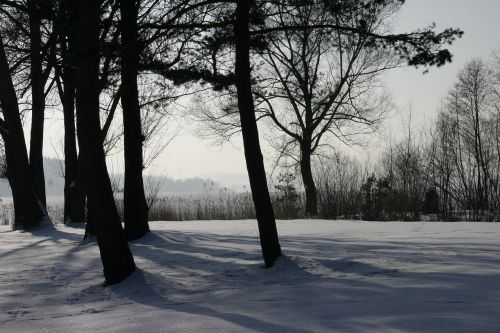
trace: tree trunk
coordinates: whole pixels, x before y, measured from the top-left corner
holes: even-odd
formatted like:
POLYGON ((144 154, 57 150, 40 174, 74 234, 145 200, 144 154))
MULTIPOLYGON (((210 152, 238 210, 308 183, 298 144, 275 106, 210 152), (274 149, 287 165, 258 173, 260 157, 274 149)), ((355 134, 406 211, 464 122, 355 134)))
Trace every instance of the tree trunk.
POLYGON ((83 182, 78 176, 78 167, 79 163, 78 159, 75 124, 75 105, 76 83, 76 46, 78 15, 78 8, 74 1, 70 0, 63 0, 63 18, 64 23, 63 28, 64 33, 62 42, 64 51, 63 56, 64 67, 62 78, 65 93, 61 96, 64 116, 64 145, 65 167, 64 202, 64 223, 83 222, 85 218, 85 195, 83 191, 83 182))
POLYGON ((77 92, 76 97, 77 131, 81 156, 86 161, 84 169, 90 213, 96 224, 96 236, 103 265, 106 284, 112 284, 120 282, 132 273, 135 269, 134 261, 126 240, 114 201, 111 184, 107 170, 102 142, 102 135, 100 127, 99 110, 99 22, 100 0, 88 0, 80 2, 79 39, 77 74, 77 92))
POLYGON ((249 55, 250 47, 249 20, 250 4, 250 0, 240 0, 237 2, 236 15, 236 20, 234 25, 236 44, 236 62, 235 66, 236 82, 238 105, 240 115, 243 140, 246 162, 259 230, 261 247, 264 260, 266 267, 271 267, 281 254, 281 250, 279 242, 275 219, 268 189, 266 176, 263 159, 260 147, 258 131, 255 114, 253 98, 251 87, 251 72, 249 55))
POLYGON ((14 229, 28 229, 38 225, 41 219, 45 214, 36 195, 28 159, 27 149, 21 121, 16 93, 12 81, 9 67, 2 40, 0 35, 0 105, 4 118, 6 131, 1 132, 5 144, 5 148, 7 167, 7 174, 13 197, 15 217, 14 224, 14 229))
POLYGON ((300 167, 302 179, 304 186, 306 201, 305 215, 309 217, 314 217, 318 216, 317 191, 315 183, 312 172, 311 159, 311 151, 307 144, 301 144, 301 156, 300 167))
POLYGON ((43 148, 44 126, 45 97, 44 90, 45 84, 43 74, 41 48, 41 22, 40 11, 36 0, 29 0, 27 4, 28 8, 30 33, 30 48, 32 103, 32 117, 29 159, 36 193, 44 208, 46 204, 45 182, 43 164, 43 148))
POLYGON ((121 101, 123 112, 124 136, 124 160, 125 164, 124 187, 124 215, 125 233, 128 240, 134 240, 140 238, 149 232, 148 217, 148 208, 145 196, 142 172, 143 168, 143 140, 138 92, 137 78, 139 57, 138 53, 137 26, 137 4, 135 0, 120 0, 122 40, 121 69, 121 101))

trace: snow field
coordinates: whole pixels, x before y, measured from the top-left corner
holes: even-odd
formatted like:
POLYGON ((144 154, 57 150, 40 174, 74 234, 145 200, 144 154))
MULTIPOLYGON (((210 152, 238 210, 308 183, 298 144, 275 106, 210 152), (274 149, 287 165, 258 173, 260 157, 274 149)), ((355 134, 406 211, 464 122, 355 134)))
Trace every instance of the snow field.
POLYGON ((278 221, 278 227, 284 255, 273 268, 266 270, 262 266, 256 221, 151 222, 152 233, 130 245, 139 270, 118 286, 101 287, 103 280, 97 246, 93 243, 82 243, 83 227, 44 227, 31 233, 0 231, 0 332, 288 332, 292 333, 341 332, 500 332, 500 224, 489 223, 391 222, 328 221, 312 220, 278 221))

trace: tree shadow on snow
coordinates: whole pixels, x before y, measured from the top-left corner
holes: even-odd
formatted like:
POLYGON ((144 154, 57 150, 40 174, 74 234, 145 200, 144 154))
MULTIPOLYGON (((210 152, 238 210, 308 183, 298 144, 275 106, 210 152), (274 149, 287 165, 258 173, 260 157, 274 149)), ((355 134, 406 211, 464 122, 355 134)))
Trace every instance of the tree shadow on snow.
MULTIPOLYGON (((209 306, 198 304, 195 302, 182 302, 170 301, 162 296, 147 281, 155 280, 158 282, 159 277, 145 272, 140 269, 136 269, 136 271, 125 281, 115 286, 111 286, 112 294, 126 298, 136 303, 155 307, 163 310, 167 310, 194 315, 209 317, 222 320, 238 326, 262 333, 277 332, 300 333, 312 333, 312 331, 269 322, 245 314, 232 311, 221 311, 209 306)), ((163 281, 165 284, 169 281, 163 281)))
MULTIPOLYGON (((331 327, 343 328, 350 332, 366 332, 372 317, 381 322, 377 328, 390 330, 427 331, 438 323, 458 332, 465 332, 476 329, 480 321, 481 331, 488 332, 500 324, 495 314, 499 309, 500 294, 499 257, 495 251, 497 244, 448 244, 405 241, 383 241, 375 242, 356 239, 314 238, 288 236, 280 238, 286 254, 269 270, 263 269, 257 237, 220 235, 173 231, 156 231, 132 244, 133 253, 145 271, 139 273, 142 287, 149 284, 145 280, 151 280, 154 287, 148 286, 151 297, 143 297, 124 292, 119 295, 160 308, 173 309, 177 294, 191 294, 205 301, 204 306, 190 302, 182 303, 173 310, 219 318, 241 326, 259 331, 308 332, 303 328, 287 325, 287 320, 300 318, 317 323, 327 331, 331 327), (216 310, 217 304, 208 307, 212 293, 219 290, 241 290, 247 288, 266 288, 273 293, 276 301, 297 303, 294 311, 287 303, 278 324, 266 322, 235 311, 223 312, 216 310), (497 267, 493 273, 483 274, 474 271, 482 267, 497 267), (322 309, 316 313, 297 311, 301 306, 322 309), (305 300, 301 293, 290 295, 291 290, 306 290, 305 300), (446 265, 464 265, 462 269, 454 268, 446 269, 446 265), (428 268, 429 263, 440 269, 428 268), (155 265, 148 265, 147 261, 153 261, 155 265), (459 250, 468 247, 465 253, 459 250)), ((263 300, 260 304, 264 312, 274 305, 263 300)))

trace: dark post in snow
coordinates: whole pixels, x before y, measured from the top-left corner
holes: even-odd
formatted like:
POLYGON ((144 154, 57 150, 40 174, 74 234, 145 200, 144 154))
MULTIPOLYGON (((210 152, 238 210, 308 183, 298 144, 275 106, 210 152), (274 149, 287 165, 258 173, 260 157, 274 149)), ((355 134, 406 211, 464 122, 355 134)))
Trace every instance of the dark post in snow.
POLYGON ((143 142, 144 138, 142 132, 137 80, 139 57, 137 22, 138 16, 137 4, 135 0, 120 0, 122 41, 121 56, 121 103, 123 111, 124 139, 124 158, 125 164, 124 187, 124 215, 125 233, 128 240, 132 240, 140 238, 149 232, 148 217, 148 208, 145 196, 142 172, 143 168, 143 142))
POLYGON ((255 114, 253 97, 251 87, 251 72, 249 55, 250 47, 249 18, 250 6, 250 0, 237 0, 236 19, 234 26, 236 45, 236 55, 235 70, 238 105, 240 115, 245 157, 258 224, 262 251, 266 267, 271 267, 281 254, 281 252, 273 209, 270 198, 262 154, 260 146, 257 124, 255 114))
POLYGON ((95 223, 95 234, 100 251, 106 284, 112 284, 120 282, 132 273, 135 269, 134 261, 126 240, 114 201, 111 184, 107 170, 102 142, 99 114, 99 22, 100 0, 87 0, 81 2, 79 7, 80 13, 78 41, 76 106, 77 118, 77 133, 79 142, 80 152, 87 162, 84 170, 87 182, 87 191, 90 213, 95 223))

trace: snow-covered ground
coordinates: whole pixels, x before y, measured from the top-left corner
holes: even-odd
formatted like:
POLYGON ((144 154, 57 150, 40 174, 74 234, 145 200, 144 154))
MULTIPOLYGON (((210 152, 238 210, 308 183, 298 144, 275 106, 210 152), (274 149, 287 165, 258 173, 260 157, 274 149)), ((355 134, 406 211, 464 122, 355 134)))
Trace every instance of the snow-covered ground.
POLYGON ((83 228, 45 227, 32 233, 0 232, 0 332, 263 332, 313 333, 317 332, 500 332, 500 224, 476 223, 387 223, 303 220, 299 221, 280 221, 278 225, 285 254, 273 269, 264 270, 262 266, 255 221, 151 222, 153 233, 130 245, 139 270, 121 284, 111 287, 101 287, 103 279, 97 245, 81 243, 83 228))

